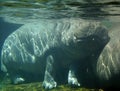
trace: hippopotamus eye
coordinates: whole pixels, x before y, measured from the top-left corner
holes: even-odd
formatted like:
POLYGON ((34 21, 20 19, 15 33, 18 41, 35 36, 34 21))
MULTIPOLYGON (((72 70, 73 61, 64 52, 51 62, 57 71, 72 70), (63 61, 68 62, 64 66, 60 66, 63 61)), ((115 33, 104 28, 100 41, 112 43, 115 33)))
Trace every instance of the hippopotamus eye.
POLYGON ((73 41, 76 43, 83 41, 81 39, 81 38, 78 37, 74 35, 73 37, 73 41))
POLYGON ((75 40, 78 38, 75 36, 72 38, 75 40))

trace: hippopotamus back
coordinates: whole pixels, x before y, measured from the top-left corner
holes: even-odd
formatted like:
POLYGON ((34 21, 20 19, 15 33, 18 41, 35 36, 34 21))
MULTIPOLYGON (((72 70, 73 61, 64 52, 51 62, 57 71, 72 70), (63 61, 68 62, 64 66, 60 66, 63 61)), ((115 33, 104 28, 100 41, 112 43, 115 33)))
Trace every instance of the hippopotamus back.
POLYGON ((15 31, 10 35, 8 37, 5 41, 2 49, 1 58, 2 70, 6 71, 10 74, 11 78, 15 84, 18 83, 22 82, 25 80, 18 71, 22 71, 32 73, 37 75, 40 74, 44 79, 43 86, 46 88, 51 88, 56 87, 57 84, 54 79, 55 70, 57 67, 61 67, 62 69, 67 68, 69 68, 68 77, 68 83, 74 85, 80 86, 80 84, 77 79, 75 75, 74 68, 74 64, 82 63, 86 57, 89 57, 98 51, 98 50, 101 51, 108 41, 109 39, 107 32, 105 27, 100 24, 101 23, 96 21, 94 22, 88 21, 80 19, 62 19, 58 20, 44 20, 37 22, 26 24, 22 26, 22 27, 15 31), (97 43, 98 45, 95 44, 97 43))

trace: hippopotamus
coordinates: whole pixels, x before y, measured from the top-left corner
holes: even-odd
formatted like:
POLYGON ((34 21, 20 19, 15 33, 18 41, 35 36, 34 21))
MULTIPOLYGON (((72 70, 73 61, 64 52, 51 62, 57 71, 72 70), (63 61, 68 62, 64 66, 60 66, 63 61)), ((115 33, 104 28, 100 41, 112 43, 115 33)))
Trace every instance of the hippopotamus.
POLYGON ((57 86, 57 82, 55 81, 56 69, 63 70, 68 69, 67 72, 68 78, 67 76, 68 84, 71 85, 79 86, 81 85, 76 76, 76 65, 85 65, 83 64, 86 60, 85 59, 89 57, 94 56, 97 51, 101 51, 107 43, 109 39, 107 28, 98 21, 89 20, 77 19, 52 19, 48 20, 42 20, 37 22, 29 23, 26 24, 21 27, 8 36, 3 45, 1 55, 1 69, 9 74, 12 81, 15 84, 21 83, 26 81, 26 80, 23 75, 20 71, 24 72, 25 73, 31 73, 36 75, 40 75, 40 77, 43 81, 42 85, 47 89, 49 89, 53 88, 57 86))
POLYGON ((100 81, 100 85, 105 88, 117 88, 115 87, 119 88, 120 86, 120 82, 119 84, 120 80, 120 49, 119 51, 120 47, 120 38, 119 36, 120 32, 119 28, 120 29, 119 25, 115 25, 109 30, 108 34, 110 38, 110 40, 104 48, 101 53, 98 59, 96 69, 97 75, 100 81))

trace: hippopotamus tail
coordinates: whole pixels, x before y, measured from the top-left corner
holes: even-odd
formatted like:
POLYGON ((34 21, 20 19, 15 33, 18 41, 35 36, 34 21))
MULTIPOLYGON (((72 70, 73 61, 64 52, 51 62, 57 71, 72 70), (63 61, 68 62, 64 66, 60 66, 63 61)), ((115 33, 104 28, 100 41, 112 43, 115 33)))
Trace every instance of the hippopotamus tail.
POLYGON ((3 72, 7 72, 7 69, 5 65, 1 62, 1 69, 3 72))
MULTIPOLYGON (((4 66, 2 59, 3 61, 3 57, 1 55, 1 71, 6 72, 7 72, 7 69, 5 65, 4 66)), ((3 51, 1 53, 3 56, 3 51)))

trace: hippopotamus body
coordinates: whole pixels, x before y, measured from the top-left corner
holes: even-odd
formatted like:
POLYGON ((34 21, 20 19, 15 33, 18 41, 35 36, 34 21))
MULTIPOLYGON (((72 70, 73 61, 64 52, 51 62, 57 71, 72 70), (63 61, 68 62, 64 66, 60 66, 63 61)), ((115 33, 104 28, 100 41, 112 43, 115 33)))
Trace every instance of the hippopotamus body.
POLYGON ((119 84, 120 80, 120 49, 119 51, 120 47, 120 38, 119 36, 120 32, 119 28, 120 29, 119 25, 114 26, 111 30, 110 29, 108 33, 110 37, 110 40, 101 53, 98 59, 96 68, 97 74, 98 78, 99 77, 101 85, 102 86, 109 88, 111 87, 112 88, 120 88, 120 82, 119 84))
POLYGON ((57 83, 54 78, 56 71, 54 70, 58 69, 61 70, 68 69, 68 84, 73 85, 80 86, 80 84, 77 79, 76 75, 75 70, 76 65, 82 64, 82 62, 85 62, 87 57, 89 57, 94 56, 97 52, 102 50, 108 41, 109 38, 108 35, 106 28, 98 22, 96 21, 88 21, 80 19, 61 19, 57 20, 44 20, 37 22, 26 24, 21 27, 10 35, 8 37, 5 41, 2 49, 1 58, 1 64, 2 70, 8 72, 10 76, 12 81, 16 84, 25 81, 25 80, 22 75, 18 72, 21 71, 32 73, 38 75, 43 78, 43 86, 46 88, 50 89, 54 87, 56 87, 57 83))

